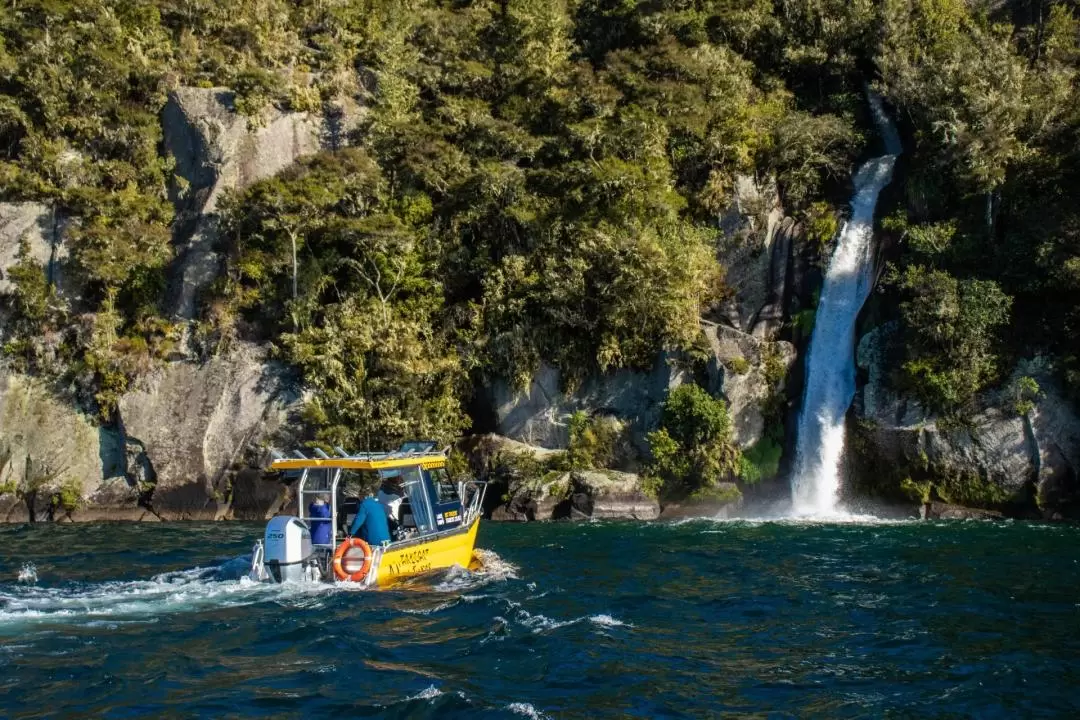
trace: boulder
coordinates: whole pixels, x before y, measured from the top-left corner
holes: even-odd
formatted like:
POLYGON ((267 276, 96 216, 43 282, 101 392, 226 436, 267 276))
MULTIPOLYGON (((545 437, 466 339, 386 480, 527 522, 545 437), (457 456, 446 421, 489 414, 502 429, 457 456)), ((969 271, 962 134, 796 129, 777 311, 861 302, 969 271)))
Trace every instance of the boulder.
POLYGON ((795 346, 783 341, 770 342, 732 328, 703 321, 703 329, 712 351, 707 367, 710 393, 724 396, 733 422, 735 439, 741 448, 747 448, 760 440, 765 432, 764 404, 783 393, 785 379, 796 358, 795 346))
POLYGON ((657 500, 644 490, 641 479, 637 474, 607 470, 577 470, 573 471, 539 473, 526 477, 512 477, 500 502, 491 512, 491 519, 498 521, 617 519, 652 520, 659 516, 660 509, 657 500))
POLYGON ((571 479, 573 486, 573 496, 582 495, 586 496, 573 504, 583 509, 588 508, 587 517, 599 519, 619 519, 654 520, 661 514, 658 500, 645 492, 642 486, 641 478, 636 474, 606 470, 589 470, 573 473, 571 479))
POLYGON ((485 475, 502 455, 533 455, 537 461, 543 461, 560 454, 560 450, 535 446, 506 437, 491 433, 466 437, 459 445, 459 448, 468 458, 472 472, 477 475, 485 475))
POLYGON ((488 391, 495 415, 498 434, 529 445, 547 448, 566 448, 569 441, 569 419, 576 411, 584 411, 590 414, 611 416, 627 423, 634 445, 641 451, 647 450, 646 434, 658 425, 662 403, 671 389, 683 383, 687 377, 685 371, 678 367, 675 358, 665 353, 658 356, 650 373, 624 370, 607 375, 590 378, 570 394, 563 391, 559 371, 547 365, 541 367, 526 391, 517 390, 504 381, 494 382, 488 391))
POLYGON ((337 107, 325 117, 308 113, 282 112, 269 107, 252 119, 239 114, 235 108, 235 93, 225 88, 196 88, 184 87, 171 92, 162 114, 164 144, 176 161, 176 175, 183 180, 173 188, 172 197, 177 209, 174 240, 178 252, 171 295, 172 311, 183 320, 196 317, 198 296, 220 273, 221 256, 216 246, 218 234, 218 204, 226 191, 242 189, 281 171, 302 156, 339 145, 349 124, 349 106, 337 107))
POLYGON ((288 381, 284 369, 267 361, 263 348, 239 342, 231 350, 202 364, 173 361, 153 372, 119 400, 119 413, 127 442, 143 447, 147 473, 154 480, 150 502, 155 512, 164 519, 220 519, 227 515, 232 472, 245 466, 245 453, 283 428, 289 407, 299 396, 288 381))
POLYGON ((1004 517, 1002 513, 997 511, 972 508, 935 501, 924 503, 920 510, 920 518, 925 520, 938 519, 959 519, 963 520, 972 519, 976 520, 999 519, 1004 517))

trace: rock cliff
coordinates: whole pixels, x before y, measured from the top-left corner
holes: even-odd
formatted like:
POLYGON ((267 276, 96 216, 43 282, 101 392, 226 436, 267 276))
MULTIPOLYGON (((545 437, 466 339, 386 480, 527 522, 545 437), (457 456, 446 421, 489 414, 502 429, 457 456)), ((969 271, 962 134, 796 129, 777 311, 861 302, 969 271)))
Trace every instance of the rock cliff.
POLYGON ((853 404, 851 477, 855 490, 895 494, 903 485, 910 493, 929 492, 947 502, 1024 514, 1037 509, 1043 517, 1075 516, 1080 507, 1080 418, 1062 393, 1048 367, 1038 359, 1022 362, 1002 387, 983 394, 964 421, 944 420, 925 410, 918 402, 893 390, 888 383, 889 358, 895 353, 897 327, 889 322, 862 336, 858 349, 858 365, 867 377, 853 404), (1011 391, 1020 376, 1035 379, 1040 389, 1029 408, 1019 408, 1011 391))
POLYGON ((342 118, 265 109, 257 117, 245 117, 235 111, 235 94, 226 88, 181 88, 171 93, 162 114, 164 142, 169 153, 175 158, 177 182, 171 192, 177 211, 174 232, 177 257, 170 303, 173 312, 180 318, 191 319, 196 316, 198 296, 219 274, 221 257, 215 245, 218 235, 218 205, 226 192, 242 189, 279 172, 300 158, 326 148, 336 148, 344 142, 342 118))
POLYGON ((647 448, 645 435, 657 426, 660 414, 660 405, 671 389, 686 381, 686 371, 679 366, 678 359, 667 355, 660 355, 650 373, 625 370, 604 376, 590 378, 581 387, 570 393, 563 392, 559 370, 543 365, 526 391, 518 391, 505 382, 495 382, 490 390, 490 398, 497 420, 497 430, 499 434, 524 443, 549 448, 565 448, 569 440, 569 419, 576 411, 583 410, 591 414, 614 416, 628 423, 635 443, 641 451, 647 448))
POLYGON ((264 465, 259 448, 271 440, 281 442, 286 420, 299 395, 284 369, 266 360, 263 349, 242 343, 229 352, 204 363, 174 362, 160 367, 120 400, 118 425, 101 427, 54 388, 19 373, 0 371, 0 517, 8 521, 59 520, 213 520, 231 516, 261 517, 273 507, 284 489, 245 469, 264 465))
POLYGON ((739 176, 736 180, 732 201, 728 209, 718 220, 725 236, 720 248, 721 260, 726 269, 726 284, 733 291, 722 310, 725 322, 734 328, 760 339, 775 340, 779 334, 792 289, 788 287, 789 270, 795 246, 803 232, 794 219, 784 214, 775 177, 759 183, 749 176, 739 176))
POLYGON ((284 369, 266 361, 264 349, 240 343, 233 350, 202 364, 175 361, 161 368, 120 399, 119 413, 126 442, 140 447, 153 489, 149 502, 163 519, 220 519, 230 513, 234 472, 247 465, 245 454, 271 438, 284 426, 289 405, 299 399, 295 388, 290 385, 284 369))
MULTIPOLYGON (((207 361, 181 351, 182 359, 158 364, 119 400, 115 423, 104 426, 78 409, 78 400, 64 389, 7 369, 0 369, 0 518, 8 520, 123 520, 260 518, 276 509, 285 491, 279 484, 263 480, 261 447, 285 429, 287 415, 300 396, 284 368, 267 360, 265 348, 237 341, 207 361)), ((343 105, 330 117, 266 109, 256 118, 237 114, 234 94, 225 88, 181 88, 171 93, 162 114, 164 146, 176 161, 176 182, 171 192, 177 211, 173 232, 177 258, 170 272, 172 290, 167 301, 178 321, 195 319, 199 295, 220 273, 217 211, 223 195, 279 172, 304 155, 342 145, 361 108, 343 105)), ((78 289, 67 277, 66 219, 49 204, 0 202, 0 293, 12 292, 8 271, 17 262, 21 245, 65 300, 77 300, 78 289)))
POLYGON ((703 329, 711 351, 707 366, 710 392, 725 399, 734 425, 735 440, 744 450, 757 442, 764 436, 767 404, 783 394, 787 375, 793 366, 797 356, 795 347, 789 342, 764 340, 729 327, 713 324, 705 324, 703 329))

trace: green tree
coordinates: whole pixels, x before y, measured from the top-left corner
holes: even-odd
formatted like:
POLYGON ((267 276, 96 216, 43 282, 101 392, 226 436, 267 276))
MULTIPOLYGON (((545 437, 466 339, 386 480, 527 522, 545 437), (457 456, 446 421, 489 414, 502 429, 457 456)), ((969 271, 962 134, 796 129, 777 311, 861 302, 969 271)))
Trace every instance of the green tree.
POLYGON ((973 398, 976 393, 998 377, 1000 360, 996 348, 999 343, 997 332, 1008 320, 1012 301, 994 282, 975 279, 959 280, 942 271, 915 265, 892 275, 891 282, 905 299, 899 304, 905 337, 906 360, 903 367, 907 381, 918 395, 935 410, 956 411, 973 398))
POLYGON ((701 488, 713 488, 720 482, 735 478, 740 466, 741 454, 732 437, 731 420, 723 400, 714 398, 697 385, 687 384, 673 389, 664 404, 660 428, 648 436, 652 460, 647 470, 648 474, 659 481, 660 492, 668 496, 686 495, 701 488))

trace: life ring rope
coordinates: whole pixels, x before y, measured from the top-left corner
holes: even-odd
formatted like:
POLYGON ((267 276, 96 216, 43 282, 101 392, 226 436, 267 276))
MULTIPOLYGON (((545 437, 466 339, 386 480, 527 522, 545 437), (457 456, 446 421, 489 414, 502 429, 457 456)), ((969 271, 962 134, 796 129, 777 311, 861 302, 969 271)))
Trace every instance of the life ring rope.
POLYGON ((362 582, 366 577, 371 567, 373 558, 373 552, 369 544, 360 538, 353 537, 345 539, 336 550, 333 557, 333 570, 336 577, 340 580, 346 580, 354 582, 362 582), (358 547, 363 550, 364 558, 362 567, 357 571, 350 573, 344 569, 347 551, 358 547))

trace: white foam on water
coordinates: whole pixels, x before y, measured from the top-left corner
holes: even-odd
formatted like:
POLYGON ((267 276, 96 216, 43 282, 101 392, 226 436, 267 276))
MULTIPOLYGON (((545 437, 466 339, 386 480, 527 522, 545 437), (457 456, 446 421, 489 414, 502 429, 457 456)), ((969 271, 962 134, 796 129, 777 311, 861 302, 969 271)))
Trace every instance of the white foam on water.
POLYGON ((17 576, 17 582, 27 584, 33 584, 38 582, 38 576, 36 566, 31 562, 25 562, 21 568, 17 576))
POLYGON ((532 703, 514 702, 505 707, 507 711, 535 720, 541 720, 550 717, 536 710, 532 703))
POLYGON ((494 551, 483 549, 475 549, 474 554, 481 562, 481 569, 475 573, 486 577, 494 581, 499 581, 511 579, 518 579, 519 568, 512 563, 503 559, 494 551))
POLYGON ((408 697, 407 700, 432 700, 444 694, 443 691, 438 688, 433 684, 419 693, 408 697))
POLYGON ((402 612, 412 615, 420 615, 425 616, 434 614, 454 607, 460 603, 460 599, 441 603, 431 608, 421 608, 415 609, 403 608, 402 612))
POLYGON ((607 628, 616 627, 624 627, 633 628, 634 626, 607 614, 601 614, 589 616, 582 616, 567 620, 557 620, 541 614, 533 614, 519 607, 515 613, 515 620, 524 627, 531 630, 535 634, 541 634, 562 628, 587 622, 599 627, 607 628))
MULTIPOLYGON (((372 588, 353 583, 259 583, 245 577, 221 579, 222 570, 231 566, 247 568, 251 557, 238 556, 217 567, 198 567, 155 575, 149 580, 104 582, 62 587, 41 587, 37 585, 37 573, 31 562, 25 564, 18 576, 19 586, 0 587, 0 630, 6 626, 58 622, 83 624, 156 622, 156 618, 163 614, 198 611, 207 608, 239 607, 267 601, 283 602, 296 609, 318 608, 327 595, 344 592, 372 592, 372 588)), ((433 589, 438 592, 458 592, 480 588, 491 583, 516 578, 517 567, 488 550, 476 550, 483 567, 475 572, 456 567, 433 589)), ((443 610, 462 600, 470 602, 468 595, 427 610, 411 610, 406 612, 428 614, 443 610)))
POLYGON ((518 567, 504 560, 494 551, 477 549, 473 553, 479 561, 480 567, 474 570, 469 570, 456 565, 441 572, 439 581, 427 588, 423 576, 415 580, 416 585, 436 592, 454 593, 479 589, 487 585, 517 578, 518 567))
POLYGON ((333 593, 368 590, 355 584, 303 583, 259 583, 246 579, 218 579, 218 568, 195 567, 187 570, 163 573, 142 581, 115 581, 63 587, 15 586, 0 590, 0 630, 6 626, 55 622, 74 623, 86 625, 107 621, 114 624, 135 622, 152 623, 161 615, 197 611, 207 608, 239 607, 266 601, 285 602, 291 606, 310 607, 323 596, 333 593))
POLYGON ((738 527, 756 527, 772 525, 795 527, 817 527, 831 525, 872 526, 889 526, 915 524, 926 525, 925 521, 914 518, 886 518, 865 514, 856 514, 839 513, 832 515, 754 518, 756 517, 718 519, 714 518, 699 518, 688 521, 697 524, 705 525, 706 529, 701 530, 701 534, 725 534, 738 527))
POLYGON ((793 514, 837 521, 845 514, 837 505, 840 481, 839 468, 845 441, 844 421, 855 392, 855 324, 857 316, 872 287, 874 266, 873 219, 879 192, 890 182, 896 158, 901 151, 899 137, 883 108, 879 97, 870 92, 869 99, 875 122, 885 142, 887 154, 865 162, 854 175, 855 193, 851 203, 851 217, 842 229, 825 276, 809 348, 801 415, 799 419, 794 473, 792 477, 793 514))

